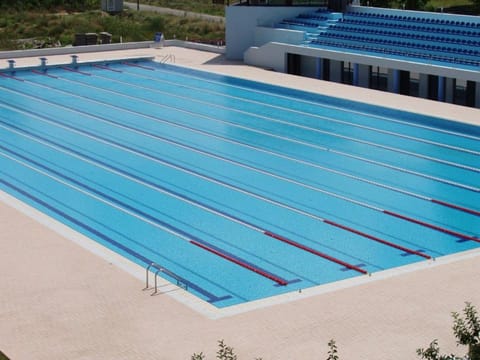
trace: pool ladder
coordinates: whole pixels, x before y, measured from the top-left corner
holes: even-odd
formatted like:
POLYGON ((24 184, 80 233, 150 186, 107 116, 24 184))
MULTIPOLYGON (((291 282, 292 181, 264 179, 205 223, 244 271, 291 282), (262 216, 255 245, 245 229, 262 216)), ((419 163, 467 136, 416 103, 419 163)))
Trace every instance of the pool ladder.
POLYGON ((151 268, 156 269, 156 270, 154 274, 154 292, 150 295, 152 296, 157 294, 158 292, 158 285, 157 281, 158 275, 161 272, 174 279, 175 279, 176 283, 177 286, 184 289, 184 290, 188 290, 188 285, 186 281, 176 274, 166 269, 155 263, 152 263, 147 266, 146 271, 146 287, 142 290, 146 290, 150 289, 149 284, 149 273, 151 268))
POLYGON ((176 61, 176 59, 174 54, 165 54, 167 55, 160 56, 159 62, 162 64, 169 63, 173 63, 173 65, 176 61))

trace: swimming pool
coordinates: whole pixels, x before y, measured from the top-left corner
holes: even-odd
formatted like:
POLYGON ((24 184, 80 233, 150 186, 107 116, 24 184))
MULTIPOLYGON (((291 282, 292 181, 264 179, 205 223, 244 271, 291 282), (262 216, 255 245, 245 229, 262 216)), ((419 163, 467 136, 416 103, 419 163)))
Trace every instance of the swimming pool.
POLYGON ((0 76, 0 188, 144 267, 153 262, 168 270, 161 275, 174 282, 171 273, 181 278, 188 291, 219 308, 389 269, 479 247, 479 179, 480 131, 478 127, 303 92, 149 61, 49 68, 47 72, 26 69, 0 76))

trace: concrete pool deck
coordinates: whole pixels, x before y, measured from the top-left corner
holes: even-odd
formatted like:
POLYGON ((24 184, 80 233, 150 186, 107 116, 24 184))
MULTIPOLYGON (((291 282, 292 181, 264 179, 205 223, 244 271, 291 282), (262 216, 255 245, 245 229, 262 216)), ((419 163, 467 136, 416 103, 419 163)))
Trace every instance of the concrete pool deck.
MULTIPOLYGON (((480 289, 477 285, 480 273, 480 250, 473 251, 432 262, 424 262, 417 269, 397 270, 395 276, 371 276, 373 280, 316 294, 292 294, 288 300, 269 304, 267 299, 259 308, 228 313, 212 318, 176 299, 181 291, 162 286, 160 296, 150 296, 151 291, 142 291, 144 282, 128 274, 135 271, 127 265, 118 264, 114 256, 97 248, 77 245, 71 233, 0 192, 0 350, 13 359, 189 359, 194 352, 202 352, 214 360, 218 340, 222 339, 236 350, 240 360, 261 357, 266 360, 327 358, 329 339, 336 339, 341 359, 395 360, 416 359, 415 348, 427 346, 434 339, 438 339, 442 352, 463 354, 464 349, 456 346, 453 337, 451 311, 462 311, 466 300, 480 308, 480 289)), ((390 94, 282 74, 225 61, 222 55, 168 46, 162 49, 142 49, 123 51, 80 54, 79 61, 115 59, 130 57, 154 56, 160 61, 170 54, 177 64, 343 97, 479 124, 480 110, 390 94)), ((17 60, 18 67, 39 64, 38 58, 22 58, 17 60)), ((71 62, 68 55, 48 57, 48 64, 71 62)), ((0 69, 7 66, 6 60, 0 60, 0 69)))

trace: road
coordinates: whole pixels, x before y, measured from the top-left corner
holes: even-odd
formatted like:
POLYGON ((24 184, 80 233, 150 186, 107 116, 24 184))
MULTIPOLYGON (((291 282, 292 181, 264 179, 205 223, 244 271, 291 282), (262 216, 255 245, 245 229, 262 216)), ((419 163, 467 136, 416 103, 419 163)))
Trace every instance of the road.
MULTIPOLYGON (((178 16, 195 17, 214 22, 225 22, 225 18, 221 16, 217 16, 187 11, 168 8, 149 5, 144 4, 140 4, 140 11, 147 11, 156 12, 164 14, 168 14, 178 16)), ((124 2, 124 7, 137 10, 137 2, 124 2)))

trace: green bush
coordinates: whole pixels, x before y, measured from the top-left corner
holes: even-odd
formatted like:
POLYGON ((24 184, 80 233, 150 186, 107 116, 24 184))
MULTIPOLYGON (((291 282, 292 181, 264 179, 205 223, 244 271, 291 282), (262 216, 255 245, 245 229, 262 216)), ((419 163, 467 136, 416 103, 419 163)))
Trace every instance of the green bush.
POLYGON ((157 31, 165 29, 165 20, 163 17, 159 16, 155 16, 151 18, 148 18, 147 27, 148 30, 153 31, 157 31))
POLYGON ((450 355, 441 355, 439 346, 437 340, 432 341, 427 349, 417 349, 417 355, 426 360, 460 360, 464 359, 473 360, 480 360, 480 320, 476 308, 471 303, 467 302, 463 311, 463 317, 457 312, 453 312, 452 316, 454 320, 453 329, 454 334, 457 339, 457 345, 464 345, 468 347, 468 353, 466 357, 458 357, 452 354, 450 355))
MULTIPOLYGON (((61 5, 56 11, 45 9, 34 9, 36 1, 26 1, 22 6, 19 1, 14 0, 8 8, 8 11, 3 11, 0 20, 0 50, 11 50, 24 47, 25 42, 17 42, 16 39, 42 39, 51 38, 52 43, 59 42, 64 46, 73 43, 75 33, 98 32, 109 32, 112 36, 112 42, 119 42, 121 37, 123 42, 152 40, 155 33, 159 31, 163 33, 166 39, 176 38, 200 41, 217 40, 223 40, 225 36, 224 23, 206 21, 199 18, 194 18, 161 14, 148 12, 141 12, 126 10, 119 14, 111 15, 99 10, 99 0, 80 0, 74 7, 73 2, 56 0, 46 1, 47 6, 61 5), (79 4, 88 2, 90 4, 84 12, 69 12, 79 4)), ((6 8, 5 1, 0 0, 0 11, 6 8)))

